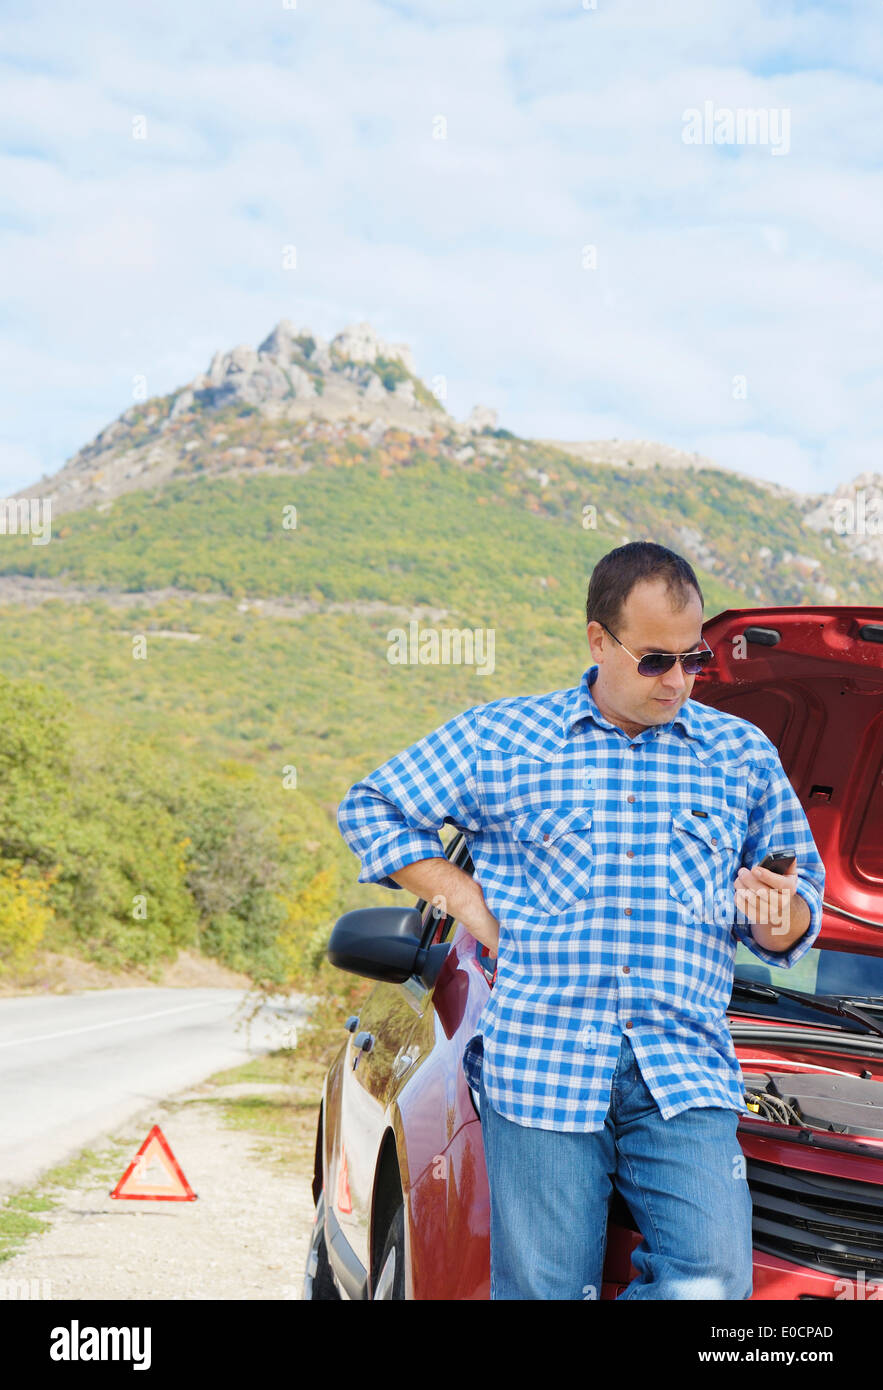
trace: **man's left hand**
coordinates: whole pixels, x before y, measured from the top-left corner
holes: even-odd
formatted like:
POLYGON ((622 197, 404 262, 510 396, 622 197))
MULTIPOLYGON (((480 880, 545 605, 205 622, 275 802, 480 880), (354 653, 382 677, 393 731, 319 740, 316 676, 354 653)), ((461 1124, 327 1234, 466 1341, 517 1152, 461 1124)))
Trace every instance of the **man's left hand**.
POLYGON ((734 885, 734 894, 736 906, 752 924, 752 934, 759 944, 773 951, 784 951, 798 939, 808 927, 810 919, 809 904, 797 893, 798 879, 796 862, 789 874, 778 874, 757 864, 750 869, 743 867, 739 869, 734 885))

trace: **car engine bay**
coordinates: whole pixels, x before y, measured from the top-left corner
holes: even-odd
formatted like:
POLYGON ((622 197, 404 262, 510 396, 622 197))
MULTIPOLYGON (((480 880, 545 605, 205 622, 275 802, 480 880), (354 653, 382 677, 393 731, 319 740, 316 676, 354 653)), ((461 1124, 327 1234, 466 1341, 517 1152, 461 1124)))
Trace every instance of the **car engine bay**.
POLYGON ((883 1084, 869 1072, 864 1076, 833 1075, 820 1073, 744 1073, 746 1107, 759 1117, 784 1124, 815 1128, 835 1133, 883 1139, 883 1084))

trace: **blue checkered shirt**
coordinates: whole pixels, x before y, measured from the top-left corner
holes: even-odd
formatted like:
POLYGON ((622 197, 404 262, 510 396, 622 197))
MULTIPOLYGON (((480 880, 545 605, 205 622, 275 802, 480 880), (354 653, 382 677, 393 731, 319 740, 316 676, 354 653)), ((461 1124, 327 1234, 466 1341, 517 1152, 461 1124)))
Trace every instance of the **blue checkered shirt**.
POLYGON ((691 1107, 723 1106, 745 1113, 743 1078, 726 1020, 737 940, 770 966, 790 967, 808 950, 820 931, 825 872, 802 807, 771 742, 753 723, 688 699, 673 719, 630 737, 601 714, 590 690, 599 670, 593 665, 575 687, 540 695, 503 698, 467 709, 382 765, 349 790, 338 811, 339 831, 363 863, 358 881, 400 887, 389 875, 410 862, 444 854, 438 831, 448 822, 462 829, 485 900, 499 923, 497 979, 461 1060, 468 1082, 477 1091, 482 1066, 487 1098, 505 1117, 526 1126, 583 1133, 603 1129, 622 1037, 627 1032, 644 1079, 665 1119, 691 1107), (774 851, 796 854, 800 894, 810 907, 810 927, 786 952, 771 952, 754 941, 747 918, 734 906, 733 881, 740 865, 752 866, 774 851))

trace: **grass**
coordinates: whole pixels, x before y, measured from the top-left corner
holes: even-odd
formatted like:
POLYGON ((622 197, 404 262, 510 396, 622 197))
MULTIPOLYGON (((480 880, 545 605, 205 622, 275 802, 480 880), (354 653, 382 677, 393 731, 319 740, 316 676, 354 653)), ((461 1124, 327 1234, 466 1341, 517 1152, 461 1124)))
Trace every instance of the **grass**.
POLYGON ((240 1067, 215 1074, 206 1083, 220 1088, 245 1083, 260 1085, 286 1085, 288 1093, 242 1095, 237 1097, 213 1096, 172 1103, 174 1108, 185 1105, 208 1104, 217 1106, 225 1124, 232 1128, 250 1133, 264 1141, 257 1149, 258 1155, 273 1166, 302 1172, 307 1162, 311 1175, 318 1112, 326 1064, 299 1053, 296 1049, 281 1049, 251 1060, 240 1067))
POLYGON ((122 1172, 122 1166, 131 1155, 131 1142, 111 1137, 100 1153, 89 1147, 68 1160, 48 1170, 32 1185, 7 1195, 0 1205, 0 1265, 12 1258, 30 1237, 48 1230, 51 1223, 33 1213, 49 1212, 58 1206, 61 1199, 60 1189, 71 1189, 87 1181, 91 1186, 102 1182, 115 1183, 122 1172))

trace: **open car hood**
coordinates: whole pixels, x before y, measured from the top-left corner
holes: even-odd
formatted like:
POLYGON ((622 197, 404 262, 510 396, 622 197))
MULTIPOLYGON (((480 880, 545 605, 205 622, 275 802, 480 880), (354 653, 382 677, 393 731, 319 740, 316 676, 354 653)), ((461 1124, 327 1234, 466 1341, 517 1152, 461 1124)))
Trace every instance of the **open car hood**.
POLYGON ((727 610, 705 622, 702 633, 715 652, 715 661, 696 678, 691 698, 752 721, 770 738, 801 801, 826 870, 824 934, 856 949, 883 954, 883 607, 824 606, 727 610))

